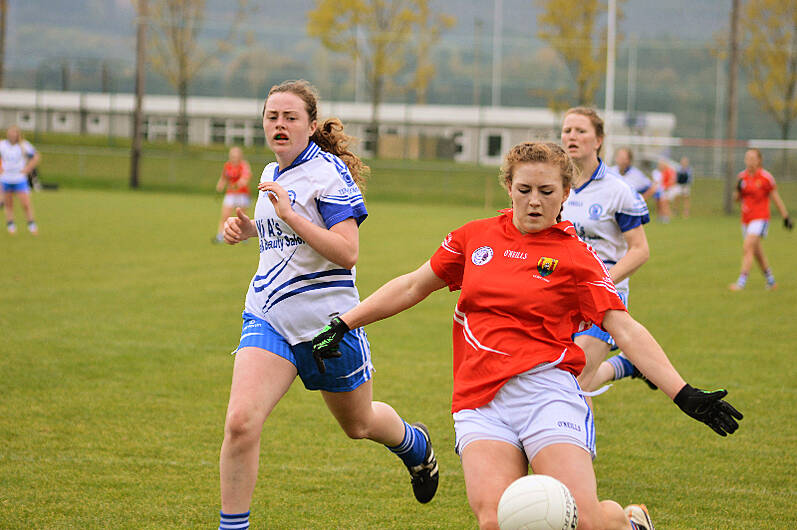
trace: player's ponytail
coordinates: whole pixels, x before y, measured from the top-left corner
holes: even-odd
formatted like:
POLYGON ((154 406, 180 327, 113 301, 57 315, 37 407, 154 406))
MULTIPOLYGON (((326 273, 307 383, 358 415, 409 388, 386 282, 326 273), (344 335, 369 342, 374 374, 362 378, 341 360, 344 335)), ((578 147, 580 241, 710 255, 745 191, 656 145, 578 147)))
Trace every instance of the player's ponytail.
POLYGON ((328 118, 317 129, 311 138, 320 148, 341 158, 348 168, 356 184, 362 192, 365 188, 365 181, 370 168, 360 160, 361 159, 348 148, 354 139, 343 132, 344 127, 341 121, 337 118, 328 118))
MULTIPOLYGON (((349 147, 354 138, 344 133, 342 122, 336 118, 330 118, 321 123, 310 138, 314 142, 323 150, 339 157, 346 165, 355 183, 361 191, 365 189, 365 181, 370 169, 367 165, 362 162, 357 155, 352 152, 349 147)), ((318 93, 314 86, 307 81, 301 79, 286 81, 280 84, 272 86, 266 99, 275 93, 288 92, 295 94, 304 101, 310 121, 318 121, 318 93)))

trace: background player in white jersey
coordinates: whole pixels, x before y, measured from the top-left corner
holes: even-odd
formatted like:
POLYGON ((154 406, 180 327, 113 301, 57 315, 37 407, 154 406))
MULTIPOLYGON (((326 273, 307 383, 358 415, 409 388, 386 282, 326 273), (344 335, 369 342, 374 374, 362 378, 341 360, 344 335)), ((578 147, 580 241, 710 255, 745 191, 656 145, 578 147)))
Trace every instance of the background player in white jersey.
POLYGON ((627 148, 619 148, 615 154, 615 161, 616 165, 610 168, 620 176, 636 191, 646 199, 650 198, 656 192, 656 186, 640 169, 633 165, 633 154, 631 150, 627 148))
POLYGON ((364 330, 357 328, 347 332, 340 347, 341 358, 325 367, 323 360, 314 360, 310 339, 323 328, 331 316, 356 306, 360 299, 354 283, 359 246, 358 225, 368 216, 360 190, 366 168, 347 147, 349 140, 337 118, 317 124, 317 94, 307 81, 289 81, 272 87, 266 100, 263 121, 266 140, 277 161, 266 166, 261 177, 254 219, 250 220, 241 209, 225 223, 224 238, 231 245, 252 237, 259 238, 260 262, 246 295, 243 329, 236 356, 220 460, 220 474, 222 506, 220 528, 249 528, 249 510, 257 475, 261 432, 264 422, 298 375, 309 390, 320 390, 327 406, 346 434, 353 439, 367 438, 384 444, 402 460, 410 472, 414 494, 420 502, 429 502, 436 492, 438 477, 437 464, 426 427, 418 423, 409 426, 388 404, 372 401, 372 367, 368 342, 364 330))
POLYGON ((0 141, 0 163, 2 167, 0 174, 0 185, 3 191, 3 202, 8 232, 12 234, 16 233, 16 225, 14 221, 13 204, 13 199, 15 195, 19 198, 27 219, 28 230, 34 235, 38 234, 38 229, 34 219, 34 214, 30 196, 30 189, 28 183, 28 175, 38 164, 40 160, 40 155, 28 141, 24 140, 18 127, 12 126, 7 129, 6 139, 0 141))
MULTIPOLYGON (((574 178, 570 193, 563 206, 562 217, 573 223, 580 238, 593 247, 606 266, 623 302, 628 305, 629 277, 649 259, 649 249, 643 225, 650 220, 645 200, 617 175, 610 172, 599 156, 604 136, 603 121, 592 108, 576 107, 566 111, 562 126, 561 143, 580 170, 574 178)), ((584 390, 593 390, 607 381, 637 374, 631 362, 619 354, 604 362, 612 348, 616 349, 615 342, 607 332, 595 325, 576 336, 576 343, 585 351, 587 362, 578 380, 584 390)))

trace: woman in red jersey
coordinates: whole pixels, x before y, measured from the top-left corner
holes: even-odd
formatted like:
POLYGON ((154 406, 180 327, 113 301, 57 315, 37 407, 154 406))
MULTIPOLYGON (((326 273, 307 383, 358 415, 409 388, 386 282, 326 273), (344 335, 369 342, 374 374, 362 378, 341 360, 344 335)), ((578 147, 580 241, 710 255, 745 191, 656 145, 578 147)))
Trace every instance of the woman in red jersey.
POLYGON ((766 289, 776 289, 775 279, 763 250, 761 241, 767 234, 770 216, 769 198, 771 197, 783 219, 785 228, 791 230, 793 225, 785 205, 776 188, 776 184, 772 175, 762 168, 762 155, 758 149, 748 149, 745 154, 744 160, 746 169, 738 174, 734 199, 741 202, 742 230, 744 239, 743 246, 743 255, 740 274, 736 282, 728 286, 731 291, 741 291, 745 286, 755 258, 766 278, 766 289))
POLYGON ((451 232, 429 261, 413 272, 391 280, 356 307, 336 318, 313 340, 314 355, 321 360, 338 356, 337 343, 346 330, 389 317, 418 303, 431 293, 444 287, 461 291, 454 313, 453 336, 454 374, 452 408, 456 438, 456 450, 461 458, 469 503, 481 529, 496 529, 498 500, 509 484, 530 472, 553 476, 565 484, 575 498, 581 528, 652 530, 653 526, 643 505, 632 505, 623 510, 615 501, 599 501, 592 461, 594 454, 594 428, 592 417, 576 378, 585 364, 584 352, 572 341, 573 333, 596 322, 612 335, 631 361, 686 413, 724 436, 735 431, 742 415, 723 399, 727 391, 705 392, 689 386, 674 369, 662 349, 644 327, 630 317, 600 259, 577 236, 572 224, 559 218, 576 168, 569 156, 557 144, 528 142, 515 146, 506 157, 500 176, 513 204, 496 217, 473 221, 451 232))
POLYGON ((245 213, 251 202, 248 185, 251 175, 251 169, 249 164, 243 157, 242 150, 238 146, 230 148, 228 160, 224 165, 222 173, 216 185, 216 191, 220 193, 226 190, 222 206, 221 216, 214 242, 223 243, 223 231, 225 221, 234 214, 236 208, 241 208, 245 213))

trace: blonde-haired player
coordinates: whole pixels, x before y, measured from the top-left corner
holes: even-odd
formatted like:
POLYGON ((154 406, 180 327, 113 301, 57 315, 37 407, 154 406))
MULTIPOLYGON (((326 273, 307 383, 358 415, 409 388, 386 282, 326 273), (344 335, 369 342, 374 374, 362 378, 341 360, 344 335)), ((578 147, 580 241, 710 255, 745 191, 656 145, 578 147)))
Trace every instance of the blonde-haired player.
POLYGON ((18 197, 25 213, 29 232, 34 235, 38 234, 38 228, 34 219, 34 213, 30 197, 30 188, 28 184, 28 175, 38 164, 40 160, 40 155, 29 142, 23 139, 20 129, 15 125, 8 128, 6 138, 0 142, 0 182, 3 192, 3 202, 7 225, 7 229, 10 234, 16 234, 16 225, 14 221, 13 204, 14 195, 18 197))

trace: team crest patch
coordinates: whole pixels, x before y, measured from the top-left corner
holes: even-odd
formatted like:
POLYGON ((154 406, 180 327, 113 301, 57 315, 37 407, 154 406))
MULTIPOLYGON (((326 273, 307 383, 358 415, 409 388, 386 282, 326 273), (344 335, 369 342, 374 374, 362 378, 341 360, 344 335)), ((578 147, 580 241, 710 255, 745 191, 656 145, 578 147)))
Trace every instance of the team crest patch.
POLYGON ((559 260, 551 258, 545 257, 541 257, 537 264, 537 269, 539 273, 542 277, 546 277, 554 272, 557 266, 559 260))
POLYGON ((296 192, 292 190, 288 190, 288 194, 291 206, 293 207, 295 205, 296 199, 296 192))
POLYGON ((493 251, 491 247, 487 246, 482 246, 475 250, 472 254, 471 259, 474 264, 478 266, 483 265, 487 263, 492 259, 493 255, 493 251))
POLYGON ((602 213, 603 213, 603 209, 601 205, 596 202, 589 207, 588 212, 589 218, 592 220, 599 220, 602 213))

